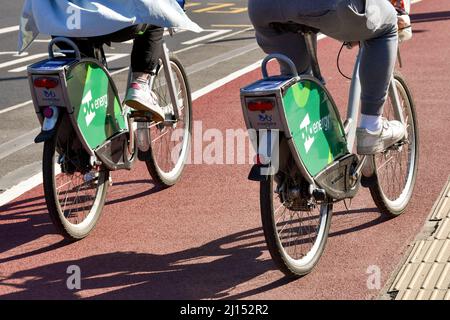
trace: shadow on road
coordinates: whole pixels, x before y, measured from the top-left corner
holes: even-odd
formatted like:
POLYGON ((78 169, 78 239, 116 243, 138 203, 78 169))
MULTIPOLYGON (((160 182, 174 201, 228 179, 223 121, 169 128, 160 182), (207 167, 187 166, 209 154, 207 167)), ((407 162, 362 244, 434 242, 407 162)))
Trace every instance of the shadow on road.
MULTIPOLYGON (((0 208, 0 254, 15 248, 29 243, 47 235, 56 233, 49 217, 44 197, 40 196, 38 197, 32 197, 9 203, 0 208)), ((161 190, 161 187, 156 186, 152 180, 139 180, 115 182, 108 195, 108 199, 105 206, 133 200, 151 195, 161 190), (144 186, 136 189, 136 185, 142 185, 144 186), (147 185, 150 186, 147 190, 147 185)), ((69 243, 64 240, 45 248, 40 248, 36 250, 19 255, 0 258, 0 264, 5 262, 28 257, 47 252, 56 249, 69 243)))
POLYGON ((410 16, 413 24, 418 23, 429 22, 436 21, 449 20, 450 18, 450 11, 440 11, 436 12, 429 12, 425 13, 411 14, 410 16))
MULTIPOLYGON (((266 252, 265 240, 261 228, 254 228, 217 239, 198 247, 167 254, 159 254, 128 252, 118 252, 95 255, 77 260, 53 263, 27 270, 17 272, 6 278, 0 279, 0 286, 10 286, 22 291, 2 296, 2 299, 76 299, 80 297, 77 291, 67 290, 66 281, 69 276, 66 271, 70 265, 79 266, 81 271, 81 288, 83 296, 88 296, 94 299, 198 299, 212 298, 217 299, 242 299, 285 285, 291 281, 281 274, 277 280, 259 287, 234 293, 234 289, 276 268, 270 258, 261 256, 266 252)), ((329 236, 338 236, 346 233, 357 232, 383 222, 385 218, 377 217, 371 221, 357 226, 349 226, 329 236)), ((346 216, 373 213, 373 209, 360 209, 336 213, 337 216, 346 215, 346 216)), ((58 248, 58 243, 52 248, 46 248, 49 250, 58 248)))

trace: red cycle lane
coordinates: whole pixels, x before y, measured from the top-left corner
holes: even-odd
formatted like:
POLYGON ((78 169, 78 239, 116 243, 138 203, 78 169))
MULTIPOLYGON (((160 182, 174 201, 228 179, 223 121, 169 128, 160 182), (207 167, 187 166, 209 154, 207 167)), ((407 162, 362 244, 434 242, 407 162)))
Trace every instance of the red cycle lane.
MULTIPOLYGON (((126 299, 364 299, 377 297, 379 290, 367 288, 369 266, 379 266, 384 284, 401 259, 409 244, 421 228, 449 173, 450 135, 448 102, 450 98, 450 46, 446 32, 450 27, 450 3, 434 0, 428 0, 415 5, 413 17, 415 34, 413 40, 402 45, 404 68, 402 72, 408 80, 416 100, 421 139, 419 173, 414 196, 406 213, 395 219, 387 219, 378 212, 367 190, 363 189, 353 201, 349 213, 340 205, 336 206, 329 240, 321 261, 310 275, 294 281, 287 281, 275 267, 266 249, 259 214, 259 186, 246 180, 250 165, 188 165, 181 181, 171 189, 161 190, 153 184, 143 164, 139 163, 132 172, 118 172, 113 174, 114 185, 110 190, 104 212, 94 232, 84 240, 67 244, 54 230, 47 215, 41 185, 0 208, 0 299, 71 299, 75 298, 126 299), (80 290, 69 290, 65 284, 69 276, 67 270, 70 265, 79 266, 82 278, 80 290)), ((244 129, 238 89, 260 77, 260 70, 255 70, 196 100, 194 104, 194 119, 202 122, 203 130, 216 129, 223 133, 228 129, 244 129)), ((330 39, 325 39, 319 44, 320 58, 331 92, 339 105, 345 105, 349 83, 338 74, 335 65, 340 44, 330 39)), ((349 74, 356 50, 342 54, 342 69, 349 74)))

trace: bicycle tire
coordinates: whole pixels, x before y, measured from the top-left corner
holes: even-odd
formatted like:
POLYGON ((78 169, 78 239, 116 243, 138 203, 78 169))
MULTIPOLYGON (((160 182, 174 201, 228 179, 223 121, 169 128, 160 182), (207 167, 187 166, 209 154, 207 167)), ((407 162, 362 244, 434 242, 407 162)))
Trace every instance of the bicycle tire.
POLYGON ((109 184, 109 170, 104 170, 100 171, 97 182, 97 189, 93 203, 85 220, 80 224, 74 224, 69 221, 65 215, 65 205, 62 209, 58 196, 56 177, 63 173, 58 173, 55 158, 57 151, 58 136, 63 127, 67 130, 67 126, 58 125, 56 133, 52 139, 45 141, 44 145, 42 169, 43 169, 43 180, 44 194, 47 207, 51 220, 57 230, 62 236, 71 241, 75 241, 85 238, 94 228, 102 212, 103 207, 106 200, 106 195, 109 184))
POLYGON ((391 199, 386 195, 387 191, 383 185, 381 176, 379 173, 379 167, 376 160, 377 155, 374 156, 373 163, 375 163, 374 183, 369 186, 370 193, 376 205, 382 214, 393 217, 398 216, 405 212, 413 193, 417 174, 419 159, 419 134, 414 100, 410 89, 404 77, 397 71, 394 74, 394 78, 398 87, 399 94, 403 96, 399 97, 408 103, 405 104, 407 114, 403 116, 407 116, 408 131, 410 143, 408 146, 408 151, 412 145, 411 159, 408 162, 409 172, 404 186, 398 198, 396 199, 391 199))
POLYGON ((272 259, 280 271, 290 278, 298 278, 311 272, 319 260, 325 248, 331 223, 332 211, 332 204, 330 203, 321 205, 320 208, 321 215, 320 220, 320 233, 310 252, 305 256, 307 260, 299 259, 295 259, 290 256, 284 246, 277 229, 277 222, 275 217, 273 197, 274 193, 273 184, 273 175, 268 180, 260 182, 260 200, 261 214, 263 230, 267 246, 272 259))
MULTIPOLYGON (((182 155, 174 166, 174 170, 167 172, 163 170, 156 156, 156 148, 150 143, 149 150, 145 152, 139 151, 139 158, 144 159, 147 168, 151 176, 156 183, 164 188, 172 186, 178 182, 181 177, 186 161, 189 155, 190 144, 192 128, 192 101, 190 87, 185 69, 179 59, 175 56, 171 54, 170 58, 171 68, 172 66, 175 76, 184 88, 185 92, 185 100, 186 104, 184 106, 185 114, 187 111, 187 121, 185 121, 186 128, 184 130, 184 139, 187 139, 186 144, 182 140, 184 145, 180 152, 182 155)), ((152 139, 152 135, 150 132, 150 142, 152 139)), ((162 67, 158 72, 163 72, 162 67)), ((153 91, 158 95, 158 90, 153 91)))

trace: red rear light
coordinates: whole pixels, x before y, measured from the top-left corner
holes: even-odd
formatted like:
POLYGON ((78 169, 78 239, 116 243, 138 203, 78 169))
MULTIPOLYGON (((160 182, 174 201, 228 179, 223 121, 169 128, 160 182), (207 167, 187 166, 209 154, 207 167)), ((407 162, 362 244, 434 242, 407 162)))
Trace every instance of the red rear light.
POLYGON ((53 78, 49 78, 41 77, 43 78, 38 78, 34 80, 34 86, 38 88, 43 88, 50 89, 54 88, 58 86, 58 79, 53 78))
POLYGON ((250 111, 269 111, 273 109, 274 107, 272 102, 271 101, 263 100, 261 101, 250 101, 247 106, 250 111))

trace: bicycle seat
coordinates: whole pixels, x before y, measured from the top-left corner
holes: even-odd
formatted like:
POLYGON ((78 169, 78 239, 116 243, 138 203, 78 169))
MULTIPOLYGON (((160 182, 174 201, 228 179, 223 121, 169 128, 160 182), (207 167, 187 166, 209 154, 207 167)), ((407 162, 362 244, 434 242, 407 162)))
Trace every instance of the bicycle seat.
POLYGON ((293 22, 282 23, 278 22, 273 22, 275 23, 270 23, 270 26, 276 30, 280 32, 284 32, 301 33, 303 34, 307 33, 311 33, 316 34, 320 32, 320 30, 316 28, 312 27, 302 24, 300 24, 293 22))

